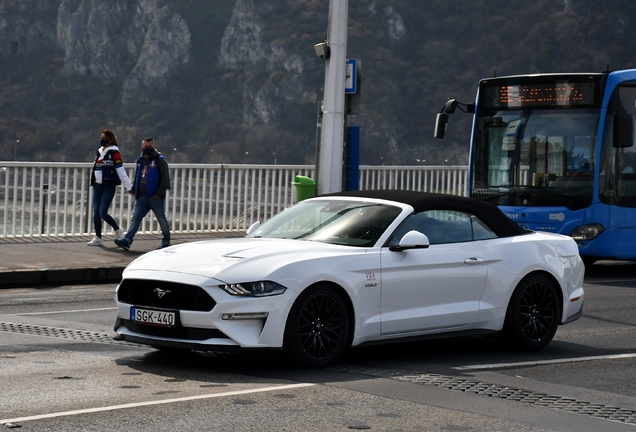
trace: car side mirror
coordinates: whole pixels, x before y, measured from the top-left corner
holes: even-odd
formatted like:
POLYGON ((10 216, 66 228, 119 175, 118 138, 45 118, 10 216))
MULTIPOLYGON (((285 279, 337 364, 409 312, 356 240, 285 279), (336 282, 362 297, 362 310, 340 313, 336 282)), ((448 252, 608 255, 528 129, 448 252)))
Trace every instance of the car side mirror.
POLYGON ((620 114, 615 117, 615 121, 613 133, 613 148, 623 148, 632 147, 634 143, 634 116, 627 114, 620 114))
POLYGON ((428 237, 424 234, 418 231, 413 230, 408 232, 404 235, 400 241, 398 246, 393 246, 389 248, 392 251, 403 251, 409 249, 424 249, 429 247, 430 243, 428 237))
POLYGON ((248 229, 247 228, 246 235, 248 235, 257 229, 261 225, 260 221, 256 221, 258 222, 254 222, 248 229))

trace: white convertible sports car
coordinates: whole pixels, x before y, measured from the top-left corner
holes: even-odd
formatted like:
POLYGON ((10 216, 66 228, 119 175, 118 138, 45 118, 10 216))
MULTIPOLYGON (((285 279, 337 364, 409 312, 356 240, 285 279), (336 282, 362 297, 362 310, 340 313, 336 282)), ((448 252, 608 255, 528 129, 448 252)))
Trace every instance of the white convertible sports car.
POLYGON ((492 204, 470 198, 417 192, 385 190, 335 193, 305 200, 250 228, 246 237, 180 244, 143 255, 126 268, 116 294, 118 312, 113 337, 158 348, 215 351, 239 349, 284 349, 295 362, 312 368, 333 364, 347 347, 431 337, 497 333, 503 341, 521 350, 543 349, 554 337, 558 325, 574 321, 582 314, 584 267, 571 237, 523 230, 492 204))

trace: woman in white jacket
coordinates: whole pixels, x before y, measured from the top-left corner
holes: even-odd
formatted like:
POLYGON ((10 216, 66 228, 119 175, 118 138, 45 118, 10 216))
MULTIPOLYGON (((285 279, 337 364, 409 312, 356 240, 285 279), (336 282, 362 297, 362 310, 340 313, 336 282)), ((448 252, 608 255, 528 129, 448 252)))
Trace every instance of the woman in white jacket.
POLYGON ((115 195, 117 185, 123 184, 127 192, 131 191, 132 184, 126 173, 118 147, 115 134, 110 129, 104 129, 101 135, 101 146, 97 152, 93 168, 91 179, 91 186, 93 186, 93 216, 95 232, 95 237, 87 244, 91 246, 103 246, 102 233, 102 219, 114 229, 116 238, 120 240, 124 238, 124 231, 117 223, 113 217, 108 214, 109 207, 115 195))

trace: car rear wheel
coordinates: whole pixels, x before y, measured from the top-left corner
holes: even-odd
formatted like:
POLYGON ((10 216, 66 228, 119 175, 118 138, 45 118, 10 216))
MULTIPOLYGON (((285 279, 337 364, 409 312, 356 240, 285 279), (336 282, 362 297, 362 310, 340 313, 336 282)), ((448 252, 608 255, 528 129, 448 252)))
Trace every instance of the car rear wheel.
POLYGON ((348 346, 350 321, 346 305, 341 295, 332 287, 320 285, 309 289, 302 293, 294 304, 290 312, 286 326, 284 341, 284 348, 294 363, 307 367, 325 367, 335 362, 348 346))
POLYGON ((560 304, 556 289, 553 282, 544 275, 529 275, 521 281, 516 288, 511 298, 506 315, 503 331, 503 340, 509 345, 515 348, 528 351, 542 349, 553 339, 560 321, 560 304))

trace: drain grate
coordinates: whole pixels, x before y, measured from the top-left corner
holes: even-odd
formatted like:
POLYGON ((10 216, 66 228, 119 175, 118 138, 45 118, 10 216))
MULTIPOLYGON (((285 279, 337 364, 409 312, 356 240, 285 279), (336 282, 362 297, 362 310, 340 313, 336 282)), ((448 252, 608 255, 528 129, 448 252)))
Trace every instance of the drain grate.
POLYGON ((636 411, 597 403, 593 403, 554 395, 550 395, 517 388, 485 383, 457 377, 426 373, 413 373, 413 371, 399 371, 353 366, 341 368, 336 367, 331 369, 338 371, 393 379, 404 382, 414 383, 467 393, 471 393, 515 401, 522 403, 532 404, 570 412, 587 415, 597 418, 623 423, 636 425, 636 411))
POLYGON ((81 341, 100 343, 133 346, 139 347, 139 345, 123 341, 117 341, 113 339, 106 333, 93 332, 60 328, 38 325, 0 322, 0 331, 17 333, 56 338, 69 339, 81 341))

